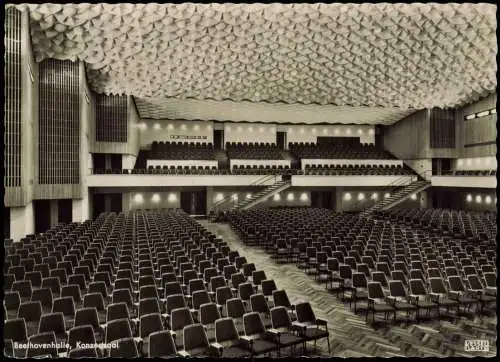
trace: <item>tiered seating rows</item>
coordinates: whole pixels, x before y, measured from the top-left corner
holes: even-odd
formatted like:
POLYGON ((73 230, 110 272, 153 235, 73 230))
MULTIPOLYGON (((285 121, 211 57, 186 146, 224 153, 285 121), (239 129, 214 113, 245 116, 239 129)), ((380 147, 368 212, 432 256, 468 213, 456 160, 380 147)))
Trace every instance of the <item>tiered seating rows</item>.
POLYGON ((289 148, 294 156, 301 159, 380 159, 394 159, 394 156, 383 149, 374 145, 354 144, 344 145, 346 144, 327 144, 305 143, 299 142, 301 143, 290 143, 289 148))
POLYGON ((159 142, 153 141, 151 149, 149 153, 149 158, 152 159, 179 160, 214 160, 214 149, 212 143, 206 143, 183 142, 185 143, 177 142, 159 142))
POLYGON ((278 146, 274 144, 265 143, 227 142, 226 145, 226 149, 229 159, 248 159, 271 160, 279 160, 284 159, 278 146))
POLYGON ((326 322, 315 317, 308 302, 291 305, 284 290, 278 290, 273 280, 268 280, 264 271, 258 270, 236 251, 230 249, 224 241, 209 232, 182 211, 164 210, 153 212, 138 211, 118 214, 103 214, 95 221, 61 226, 42 235, 32 235, 18 243, 6 246, 4 300, 6 355, 18 357, 66 356, 73 357, 154 357, 189 356, 248 357, 273 352, 280 354, 283 349, 321 338, 328 337, 326 322), (70 349, 42 348, 13 349, 13 342, 27 343, 61 342, 70 344, 70 349), (76 348, 78 341, 90 344, 97 342, 112 343, 101 348, 76 348))

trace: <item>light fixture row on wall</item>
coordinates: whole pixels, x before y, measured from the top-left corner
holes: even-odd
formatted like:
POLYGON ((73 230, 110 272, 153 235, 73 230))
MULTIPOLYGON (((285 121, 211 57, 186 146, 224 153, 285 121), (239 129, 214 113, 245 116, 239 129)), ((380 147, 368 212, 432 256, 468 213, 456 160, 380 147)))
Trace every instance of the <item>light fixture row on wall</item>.
POLYGON ((493 109, 484 111, 483 111, 473 114, 466 115, 465 118, 467 120, 476 119, 474 118, 479 118, 487 116, 491 114, 496 114, 496 108, 493 109))
POLYGON ((474 164, 475 165, 495 166, 496 164, 496 159, 493 157, 478 157, 476 158, 471 158, 457 159, 457 166, 463 166, 465 165, 470 166, 474 164))
MULTIPOLYGON (((348 201, 352 200, 353 196, 350 192, 345 192, 343 195, 343 199, 347 201, 348 201)), ((356 197, 356 198, 358 201, 362 201, 366 199, 365 193, 361 192, 359 192, 356 197)), ((378 200, 379 198, 379 194, 376 192, 375 192, 371 194, 370 199, 373 200, 378 200)), ((388 198, 392 195, 389 193, 385 193, 384 196, 384 198, 388 198)))
MULTIPOLYGON (((171 123, 169 123, 165 126, 164 124, 157 122, 152 125, 152 128, 156 131, 160 130, 165 129, 168 131, 173 131, 177 129, 184 131, 191 129, 195 131, 200 131, 202 127, 198 124, 195 124, 191 126, 186 125, 188 124, 183 123, 177 126, 171 123)), ((140 130, 144 131, 148 129, 148 125, 146 122, 142 122, 137 124, 137 126, 140 130)), ((212 126, 213 125, 209 124, 204 127, 208 131, 212 130, 212 126)))
MULTIPOLYGON (((238 201, 240 196, 236 193, 226 194, 220 192, 216 193, 212 200, 215 202, 219 202, 223 200, 228 196, 230 197, 232 201, 238 201)), ((287 192, 286 195, 286 200, 290 202, 296 200, 296 194, 293 192, 287 192)), ((305 202, 309 200, 309 196, 308 193, 304 192, 298 196, 300 201, 305 202)), ((283 196, 279 193, 272 195, 272 200, 276 202, 281 201, 282 197, 283 196)), ((252 193, 246 193, 246 199, 251 199, 253 195, 252 193)))
POLYGON ((493 201, 495 205, 497 202, 497 198, 496 196, 494 197, 490 195, 476 195, 474 198, 472 194, 468 194, 466 197, 466 201, 469 203, 472 203, 473 201, 477 204, 482 204, 483 202, 486 204, 492 204, 493 201))
POLYGON ((230 132, 239 132, 239 133, 243 132, 247 132, 251 133, 256 132, 260 133, 269 132, 275 132, 277 127, 273 126, 269 127, 261 126, 256 126, 250 125, 245 127, 240 125, 238 126, 234 126, 228 125, 225 127, 225 131, 230 132))
MULTIPOLYGON (((143 194, 138 193, 134 195, 134 202, 138 204, 141 204, 145 202, 143 194)), ((167 197, 167 201, 170 203, 177 202, 178 198, 176 193, 169 193, 167 197)), ((156 193, 151 196, 150 202, 157 203, 161 202, 161 198, 160 194, 156 193)))
MULTIPOLYGON (((339 134, 350 135, 355 134, 361 136, 366 132, 361 128, 359 128, 355 131, 349 127, 340 129, 338 127, 332 128, 325 127, 320 130, 315 127, 309 129, 309 133, 316 134, 320 133, 324 135, 341 135, 339 134)), ((298 133, 303 134, 307 132, 306 128, 302 127, 298 131, 298 133)), ((370 128, 367 133, 370 135, 374 135, 374 129, 370 128)), ((291 134, 295 132, 294 128, 290 127, 287 131, 291 134)))

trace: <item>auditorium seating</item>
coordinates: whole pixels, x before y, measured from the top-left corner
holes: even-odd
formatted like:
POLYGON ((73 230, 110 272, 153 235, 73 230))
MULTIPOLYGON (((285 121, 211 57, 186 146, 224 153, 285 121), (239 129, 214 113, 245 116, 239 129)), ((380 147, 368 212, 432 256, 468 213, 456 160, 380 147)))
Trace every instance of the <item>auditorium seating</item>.
POLYGON ((279 160, 284 159, 279 148, 276 144, 264 143, 231 142, 226 142, 226 149, 229 159, 243 159, 266 160, 279 160))
MULTIPOLYGON (((247 244, 262 247, 278 262, 292 262, 323 284, 342 301, 347 302, 355 313, 364 311, 368 322, 372 323, 376 317, 384 316, 383 322, 440 318, 443 309, 455 316, 461 315, 460 307, 477 314, 494 309, 496 301, 496 288, 491 288, 496 271, 496 228, 492 227, 497 214, 480 214, 461 212, 462 227, 476 229, 476 234, 483 237, 467 239, 463 234, 444 235, 437 230, 422 228, 417 222, 409 224, 401 223, 402 215, 378 213, 374 218, 362 218, 353 213, 336 213, 325 209, 303 208, 277 208, 253 210, 234 211, 229 216, 232 227, 247 244)), ((403 219, 414 221, 421 219, 417 212, 403 219)), ((437 211, 432 220, 444 215, 446 211, 437 211)))
POLYGON ((149 159, 179 160, 214 160, 214 151, 212 143, 179 142, 173 142, 153 141, 149 153, 149 159))
POLYGON ((413 171, 405 167, 398 165, 387 165, 383 166, 371 165, 305 165, 304 175, 317 175, 340 176, 348 176, 357 175, 361 176, 368 175, 380 175, 384 176, 395 175, 414 175, 413 171))
POLYGON ((224 242, 182 211, 170 209, 164 210, 101 214, 96 220, 57 226, 40 235, 29 235, 18 243, 7 242, 3 273, 12 281, 4 285, 5 299, 5 355, 19 357, 63 356, 78 357, 137 357, 208 356, 216 357, 255 356, 270 352, 279 354, 298 345, 305 346, 306 342, 328 337, 327 327, 324 321, 316 320, 307 302, 301 308, 309 312, 300 314, 297 305, 297 317, 292 321, 277 315, 284 309, 288 315, 294 313, 284 290, 278 290, 274 281, 267 279, 264 271, 258 270, 224 242), (13 349, 13 342, 48 342, 55 341, 67 342, 70 346, 69 351, 59 347, 48 349, 30 347, 26 350, 13 349), (75 341, 115 343, 117 348, 77 349, 75 341), (250 303, 244 303, 244 286, 248 286, 250 303), (317 324, 321 326, 322 333, 312 333, 317 324), (41 283, 32 283, 36 274, 41 283), (237 314, 234 305, 242 306, 237 314), (18 288, 14 287, 15 283, 24 283, 18 288))
POLYGON ((360 143, 340 144, 335 144, 307 143, 297 142, 295 143, 290 143, 289 146, 290 152, 296 157, 302 159, 393 159, 396 158, 382 148, 370 144, 366 145, 360 143))
POLYGON ((277 165, 279 166, 273 165, 260 166, 254 165, 253 166, 247 165, 234 165, 231 170, 231 174, 236 175, 271 175, 275 174, 286 175, 294 175, 299 173, 300 170, 292 169, 287 165, 281 166, 283 165, 277 165))

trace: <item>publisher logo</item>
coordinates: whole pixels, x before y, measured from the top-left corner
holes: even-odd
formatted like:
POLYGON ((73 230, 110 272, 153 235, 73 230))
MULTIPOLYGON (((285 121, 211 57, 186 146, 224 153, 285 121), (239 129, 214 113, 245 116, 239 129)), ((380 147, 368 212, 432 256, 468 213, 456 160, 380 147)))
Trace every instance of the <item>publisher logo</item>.
POLYGON ((467 352, 489 352, 489 341, 487 340, 466 340, 464 346, 464 350, 467 352))

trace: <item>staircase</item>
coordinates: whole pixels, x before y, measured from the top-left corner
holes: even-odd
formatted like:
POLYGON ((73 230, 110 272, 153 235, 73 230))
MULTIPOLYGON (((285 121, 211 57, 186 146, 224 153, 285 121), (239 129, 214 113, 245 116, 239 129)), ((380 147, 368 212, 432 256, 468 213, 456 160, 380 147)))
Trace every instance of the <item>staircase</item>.
POLYGON ((401 188, 389 197, 377 203, 376 204, 360 213, 360 217, 365 217, 370 215, 376 211, 382 211, 387 210, 399 204, 411 196, 412 194, 420 192, 430 187, 432 182, 419 180, 401 188))
POLYGON ((263 201, 267 200, 267 199, 275 194, 280 192, 290 187, 292 183, 289 181, 279 181, 272 185, 267 187, 254 195, 248 199, 246 198, 236 204, 232 209, 237 209, 246 210, 258 204, 263 201))

